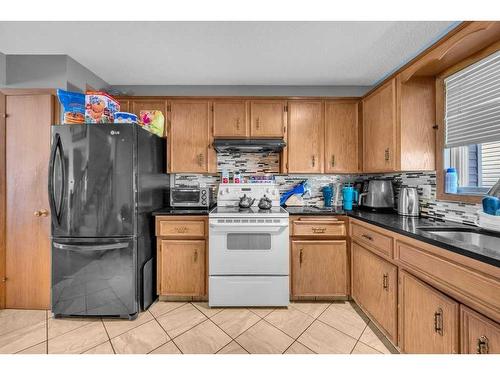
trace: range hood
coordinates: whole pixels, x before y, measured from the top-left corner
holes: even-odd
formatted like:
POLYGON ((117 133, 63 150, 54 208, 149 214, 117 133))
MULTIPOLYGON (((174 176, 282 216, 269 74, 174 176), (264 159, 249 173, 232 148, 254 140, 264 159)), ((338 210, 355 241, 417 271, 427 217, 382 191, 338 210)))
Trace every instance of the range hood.
POLYGON ((214 148, 217 152, 232 153, 243 153, 276 152, 280 152, 286 145, 283 139, 215 139, 213 144, 214 148))

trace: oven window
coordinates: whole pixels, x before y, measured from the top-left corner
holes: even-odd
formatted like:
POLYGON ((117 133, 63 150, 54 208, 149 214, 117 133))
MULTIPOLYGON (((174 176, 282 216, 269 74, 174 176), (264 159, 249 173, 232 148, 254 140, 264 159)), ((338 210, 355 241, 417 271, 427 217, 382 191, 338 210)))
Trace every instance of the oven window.
POLYGON ((176 203, 195 203, 199 202, 200 198, 200 192, 198 191, 175 191, 171 194, 173 194, 173 202, 176 203))
POLYGON ((271 250, 271 234, 267 233, 227 233, 227 250, 271 250))

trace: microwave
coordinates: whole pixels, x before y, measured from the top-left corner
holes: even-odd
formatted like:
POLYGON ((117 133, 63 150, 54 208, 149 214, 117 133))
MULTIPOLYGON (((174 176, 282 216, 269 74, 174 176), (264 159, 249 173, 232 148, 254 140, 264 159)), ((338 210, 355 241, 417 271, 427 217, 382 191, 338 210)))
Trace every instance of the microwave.
POLYGON ((202 208, 210 208, 213 197, 212 199, 212 191, 209 187, 202 188, 170 188, 170 206, 182 208, 182 207, 191 208, 195 207, 202 208))

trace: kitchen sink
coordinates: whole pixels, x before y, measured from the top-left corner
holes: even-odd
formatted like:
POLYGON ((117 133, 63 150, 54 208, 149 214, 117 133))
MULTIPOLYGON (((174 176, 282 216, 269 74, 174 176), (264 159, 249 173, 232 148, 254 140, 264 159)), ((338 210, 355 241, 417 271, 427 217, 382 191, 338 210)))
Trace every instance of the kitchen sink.
POLYGON ((462 228, 432 228, 418 228, 421 230, 440 238, 470 245, 477 247, 481 249, 488 250, 498 253, 500 253, 500 237, 497 237, 483 233, 479 233, 473 230, 469 230, 462 228))

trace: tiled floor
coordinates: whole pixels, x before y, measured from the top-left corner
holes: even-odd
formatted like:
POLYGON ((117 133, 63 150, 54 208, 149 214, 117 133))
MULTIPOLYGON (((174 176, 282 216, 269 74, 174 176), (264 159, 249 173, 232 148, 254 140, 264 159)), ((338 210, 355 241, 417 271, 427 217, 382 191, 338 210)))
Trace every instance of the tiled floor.
POLYGON ((38 354, 53 353, 122 354, 160 354, 205 353, 234 354, 261 353, 309 354, 320 353, 365 354, 398 353, 362 312, 351 302, 319 303, 292 303, 289 308, 272 309, 266 308, 244 308, 210 309, 206 303, 156 302, 148 311, 141 313, 135 321, 108 319, 54 319, 48 311, 18 310, 0 310, 0 353, 38 354))

